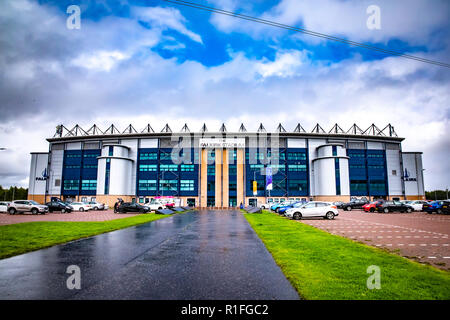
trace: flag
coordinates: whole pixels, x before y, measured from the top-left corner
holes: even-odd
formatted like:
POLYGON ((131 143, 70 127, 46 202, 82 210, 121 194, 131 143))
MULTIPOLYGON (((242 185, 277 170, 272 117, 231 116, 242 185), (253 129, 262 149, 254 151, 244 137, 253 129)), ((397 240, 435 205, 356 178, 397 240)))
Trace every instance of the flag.
POLYGON ((266 190, 271 190, 273 189, 272 176, 272 168, 268 166, 267 168, 266 166, 266 190))

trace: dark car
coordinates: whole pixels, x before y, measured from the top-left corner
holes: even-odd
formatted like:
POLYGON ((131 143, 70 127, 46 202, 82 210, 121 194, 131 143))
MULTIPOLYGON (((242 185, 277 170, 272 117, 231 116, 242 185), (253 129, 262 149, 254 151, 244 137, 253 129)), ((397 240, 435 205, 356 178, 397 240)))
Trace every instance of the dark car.
POLYGON ((414 211, 414 208, 411 206, 399 201, 387 201, 377 206, 376 209, 379 212, 387 213, 392 212, 406 212, 410 213, 414 211))
POLYGON ((124 203, 119 204, 117 208, 117 212, 119 213, 136 212, 142 213, 146 213, 150 212, 150 208, 146 206, 141 205, 137 203, 123 202, 124 203))
POLYGON ((445 202, 444 200, 441 208, 442 213, 446 214, 450 214, 450 201, 446 200, 445 202))
POLYGON ((333 202, 333 206, 334 204, 338 209, 342 209, 344 207, 342 207, 345 203, 346 202, 338 201, 337 202, 333 202))
POLYGON ((349 202, 345 203, 340 206, 343 210, 347 211, 351 211, 353 209, 362 209, 365 204, 371 203, 366 199, 356 199, 358 200, 353 200, 349 202))
POLYGON ((52 201, 47 203, 44 205, 48 206, 49 212, 59 211, 62 213, 69 213, 73 211, 73 208, 69 205, 63 202, 59 201, 52 201))

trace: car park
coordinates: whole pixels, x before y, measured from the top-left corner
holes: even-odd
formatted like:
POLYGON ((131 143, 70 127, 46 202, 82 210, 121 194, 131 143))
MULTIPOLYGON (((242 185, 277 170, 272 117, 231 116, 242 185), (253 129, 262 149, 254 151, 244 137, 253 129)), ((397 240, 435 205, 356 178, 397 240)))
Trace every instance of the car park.
POLYGON ((49 210, 47 206, 45 205, 40 204, 37 202, 33 200, 17 200, 10 202, 8 205, 8 213, 11 214, 30 212, 33 214, 46 214, 49 210))
POLYGON ((73 211, 78 211, 82 212, 91 210, 91 206, 83 202, 71 202, 70 205, 73 209, 73 211))
POLYGON ((3 201, 1 202, 0 203, 0 212, 8 212, 8 206, 9 202, 3 201))
POLYGON ((59 201, 53 201, 46 203, 47 208, 48 206, 49 212, 59 211, 62 213, 68 213, 72 212, 73 208, 73 207, 63 202, 59 201))
POLYGON ((327 202, 312 201, 312 202, 307 203, 300 206, 292 208, 287 210, 285 214, 286 216, 291 218, 297 220, 304 218, 315 217, 322 217, 331 220, 340 214, 339 213, 337 207, 331 203, 327 202))
POLYGON ((413 207, 399 201, 385 201, 380 205, 376 208, 378 212, 388 213, 391 212, 402 212, 400 213, 406 212, 410 213, 414 210, 413 207))
POLYGON ((366 199, 354 199, 349 202, 345 203, 341 205, 342 209, 346 211, 350 211, 354 209, 362 209, 364 205, 368 204, 370 202, 366 199))
POLYGON ((147 213, 151 211, 150 207, 148 206, 141 205, 137 203, 129 202, 124 202, 120 204, 119 204, 117 208, 117 212, 119 213, 136 212, 143 213, 147 213))

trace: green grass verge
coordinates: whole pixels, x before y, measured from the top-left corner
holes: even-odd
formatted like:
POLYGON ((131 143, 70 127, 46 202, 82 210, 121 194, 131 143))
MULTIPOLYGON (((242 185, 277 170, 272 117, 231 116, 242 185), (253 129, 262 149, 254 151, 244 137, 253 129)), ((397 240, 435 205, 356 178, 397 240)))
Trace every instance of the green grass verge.
POLYGON ((112 231, 165 218, 171 215, 161 215, 151 213, 147 214, 142 214, 131 217, 107 221, 97 222, 31 222, 0 226, 0 259, 44 248, 74 240, 112 231))
POLYGON ((266 212, 260 214, 244 214, 247 220, 261 239, 280 267, 289 281, 304 299, 423 299, 450 299, 450 273, 427 265, 422 265, 397 255, 338 236, 333 235, 308 225, 284 218, 272 213, 266 212), (381 289, 368 289, 366 283, 369 276, 366 269, 372 265, 379 266, 381 271, 381 289))

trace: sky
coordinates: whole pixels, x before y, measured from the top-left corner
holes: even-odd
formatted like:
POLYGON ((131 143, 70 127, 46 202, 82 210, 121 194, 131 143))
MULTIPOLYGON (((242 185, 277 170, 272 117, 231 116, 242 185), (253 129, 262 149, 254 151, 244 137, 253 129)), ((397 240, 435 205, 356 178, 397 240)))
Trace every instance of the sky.
MULTIPOLYGON (((48 151, 47 138, 52 137, 58 124, 71 128, 76 124, 88 130, 94 123, 104 130, 113 123, 122 130, 129 124, 140 130, 148 123, 158 132, 167 124, 176 132, 186 123, 192 131, 198 131, 205 122, 210 130, 218 129, 223 122, 229 130, 237 130, 242 122, 249 131, 255 131, 261 122, 270 131, 280 123, 291 132, 299 122, 309 132, 318 122, 327 131, 337 122, 345 131, 354 123, 364 129, 375 123, 380 129, 391 123, 400 137, 404 137, 403 151, 422 151, 426 190, 450 188, 450 69, 358 48, 307 35, 239 19, 172 4, 161 0, 135 1, 63 1, 1 0, 0 7, 0 147, 7 149, 0 152, 0 186, 27 186, 31 151, 48 151), (81 8, 80 29, 67 28, 67 9, 72 4, 81 8)), ((243 1, 231 0, 194 0, 199 3, 405 53, 450 64, 450 2, 446 0, 372 0, 368 1, 314 0, 243 1), (369 29, 366 23, 370 16, 366 10, 372 4, 380 8, 380 29, 369 29)))

